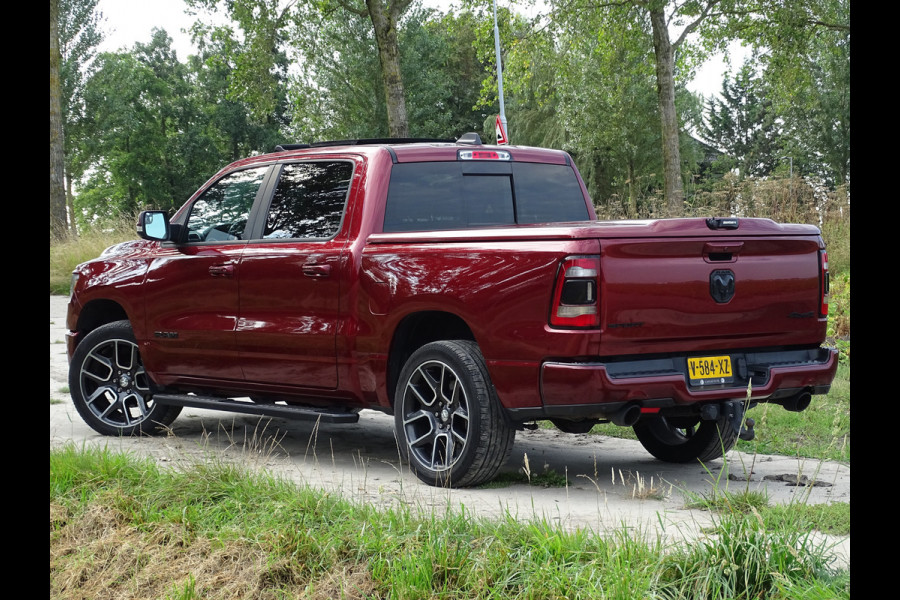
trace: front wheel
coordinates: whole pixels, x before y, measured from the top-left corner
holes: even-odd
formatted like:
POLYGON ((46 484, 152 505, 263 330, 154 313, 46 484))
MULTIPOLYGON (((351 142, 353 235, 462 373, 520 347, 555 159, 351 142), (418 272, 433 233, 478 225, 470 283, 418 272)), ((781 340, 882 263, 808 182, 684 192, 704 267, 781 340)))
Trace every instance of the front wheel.
POLYGON ((736 442, 738 435, 728 418, 721 412, 722 416, 715 420, 702 420, 697 417, 659 417, 643 418, 633 426, 633 430, 641 443, 648 452, 659 460, 675 463, 683 463, 697 460, 704 462, 720 458, 732 448, 736 442))
POLYGON ((499 402, 490 380, 484 360, 477 345, 466 340, 432 342, 416 350, 402 369, 395 394, 395 426, 402 454, 418 477, 430 485, 461 487, 478 485, 492 479, 507 459, 514 443, 515 431, 504 421, 499 402))
POLYGON ((101 326, 89 333, 76 348, 69 367, 69 379, 70 391, 75 407, 88 425, 100 434, 125 436, 158 433, 172 423, 181 411, 181 407, 161 405, 154 402, 150 393, 150 381, 145 371, 129 321, 118 321, 101 326))

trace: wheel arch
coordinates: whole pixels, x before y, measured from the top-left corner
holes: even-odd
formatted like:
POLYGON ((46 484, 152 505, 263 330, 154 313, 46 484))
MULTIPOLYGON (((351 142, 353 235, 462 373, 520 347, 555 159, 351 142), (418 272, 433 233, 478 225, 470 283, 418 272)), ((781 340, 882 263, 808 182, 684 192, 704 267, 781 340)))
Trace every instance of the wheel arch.
POLYGON ((128 314, 122 305, 113 300, 107 299, 94 299, 85 304, 79 314, 77 319, 76 328, 79 333, 79 339, 83 339, 83 337, 100 326, 113 322, 123 320, 131 321, 128 314))
POLYGON ((392 407, 394 403, 394 394, 401 371, 409 358, 418 348, 435 341, 461 339, 477 342, 471 329, 464 319, 455 314, 442 311, 422 311, 406 315, 396 327, 390 344, 387 365, 387 393, 392 407))

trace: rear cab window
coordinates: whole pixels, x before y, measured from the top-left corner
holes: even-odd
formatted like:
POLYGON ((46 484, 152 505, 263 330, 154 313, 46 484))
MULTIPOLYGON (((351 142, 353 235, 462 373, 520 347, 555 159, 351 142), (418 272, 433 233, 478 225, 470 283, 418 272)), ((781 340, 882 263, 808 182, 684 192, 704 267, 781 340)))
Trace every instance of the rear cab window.
POLYGON ((445 162, 419 162, 394 164, 392 168, 383 225, 383 232, 430 231, 586 220, 590 218, 584 196, 574 169, 567 165, 519 162, 449 161, 445 162))

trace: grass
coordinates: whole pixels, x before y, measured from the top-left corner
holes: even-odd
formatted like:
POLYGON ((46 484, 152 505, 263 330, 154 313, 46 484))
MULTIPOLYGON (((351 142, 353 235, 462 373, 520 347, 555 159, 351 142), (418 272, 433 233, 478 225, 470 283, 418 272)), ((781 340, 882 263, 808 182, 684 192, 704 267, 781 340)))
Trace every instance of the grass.
POLYGON ((754 490, 745 490, 737 492, 722 492, 715 489, 707 495, 689 495, 687 504, 689 508, 708 510, 724 514, 754 515, 763 522, 768 529, 777 530, 789 527, 797 527, 804 531, 814 530, 833 535, 850 535, 850 503, 810 504, 798 501, 785 504, 770 505, 767 494, 754 490))
MULTIPOLYGON (((68 386, 63 386, 58 389, 58 393, 65 395, 69 394, 70 390, 68 386)), ((50 397, 50 405, 59 404, 63 404, 64 401, 56 399, 50 397)))
POLYGON ((496 520, 482 519, 465 510, 442 509, 428 514, 409 508, 377 509, 214 460, 163 470, 149 460, 101 449, 80 449, 70 445, 50 453, 50 596, 54 598, 288 598, 700 598, 781 598, 810 597, 849 598, 849 572, 829 567, 830 549, 813 541, 790 515, 783 524, 768 524, 751 514, 727 513, 717 517, 714 528, 699 541, 667 545, 624 529, 603 537, 584 530, 566 532, 546 522, 520 523, 510 516, 496 520))
POLYGON ((49 265, 50 273, 50 294, 57 294, 66 295, 70 292, 71 275, 74 268, 81 263, 99 256, 103 250, 112 245, 120 242, 137 239, 134 219, 123 218, 102 228, 91 229, 81 232, 79 236, 73 236, 60 240, 51 240, 49 265))

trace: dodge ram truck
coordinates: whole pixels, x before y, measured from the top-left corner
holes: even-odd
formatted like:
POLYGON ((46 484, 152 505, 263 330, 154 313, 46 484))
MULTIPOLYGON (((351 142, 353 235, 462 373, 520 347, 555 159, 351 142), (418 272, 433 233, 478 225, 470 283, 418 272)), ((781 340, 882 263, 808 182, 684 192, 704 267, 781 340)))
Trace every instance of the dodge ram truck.
POLYGON ((337 423, 356 422, 361 408, 392 413, 401 453, 421 480, 433 485, 472 486, 491 480, 510 454, 516 431, 548 420, 564 432, 584 433, 600 422, 632 428, 649 454, 668 462, 710 461, 729 451, 739 438, 754 435, 746 410, 766 401, 799 412, 828 390, 837 369, 837 351, 824 346, 828 308, 828 262, 824 243, 816 226, 734 217, 599 221, 580 174, 567 153, 550 149, 484 145, 475 133, 455 141, 365 140, 289 145, 229 165, 212 177, 173 215, 154 209, 139 214, 136 240, 116 245, 74 269, 67 319, 71 398, 80 414, 95 431, 110 435, 153 434, 169 427, 184 406, 337 423))

